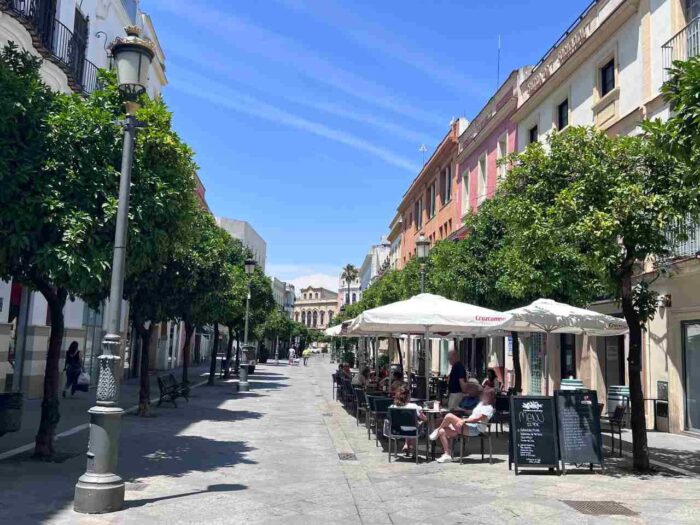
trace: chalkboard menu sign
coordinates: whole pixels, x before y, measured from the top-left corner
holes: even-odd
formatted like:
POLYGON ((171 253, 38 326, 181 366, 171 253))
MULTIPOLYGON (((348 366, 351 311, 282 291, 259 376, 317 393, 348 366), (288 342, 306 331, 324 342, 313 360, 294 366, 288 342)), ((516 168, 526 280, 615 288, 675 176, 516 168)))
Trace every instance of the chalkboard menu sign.
POLYGON ((559 471, 559 459, 555 405, 553 397, 539 396, 512 396, 510 405, 511 421, 509 455, 510 461, 515 467, 515 473, 518 474, 519 467, 532 467, 555 468, 559 471))
POLYGON ((599 409, 596 391, 582 390, 555 391, 554 399, 556 404, 559 441, 563 471, 567 463, 592 465, 597 464, 603 467, 603 453, 599 409))

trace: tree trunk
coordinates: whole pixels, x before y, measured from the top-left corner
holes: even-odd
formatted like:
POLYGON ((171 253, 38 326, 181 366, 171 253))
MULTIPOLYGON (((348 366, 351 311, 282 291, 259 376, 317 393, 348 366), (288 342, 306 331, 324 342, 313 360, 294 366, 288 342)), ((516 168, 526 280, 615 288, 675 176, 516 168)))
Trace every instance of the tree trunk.
MULTIPOLYGON (((137 341, 133 341, 131 345, 132 349, 130 357, 131 361, 129 367, 130 377, 133 378, 139 377, 140 364, 141 358, 141 350, 140 345, 137 341)), ((136 321, 132 316, 132 325, 137 334, 139 333, 136 325, 136 321)))
POLYGON ((622 309, 629 328, 629 354, 628 359, 631 412, 631 426, 633 441, 633 466, 636 471, 643 472, 648 472, 650 468, 647 438, 645 409, 642 382, 642 330, 640 317, 634 305, 632 279, 632 264, 630 263, 622 274, 620 284, 622 309))
POLYGON ((141 417, 146 417, 150 416, 150 388, 149 365, 149 351, 151 338, 156 329, 155 323, 151 322, 148 328, 145 327, 145 323, 140 323, 136 324, 136 328, 141 340, 140 359, 139 390, 139 402, 137 415, 141 417))
POLYGON ((44 284, 34 283, 48 302, 51 324, 45 370, 40 422, 35 441, 34 457, 46 460, 51 458, 54 453, 54 447, 55 429, 60 419, 59 404, 60 375, 59 366, 62 343, 64 335, 64 315, 63 310, 67 296, 67 290, 59 288, 54 289, 44 284))
POLYGON ((516 394, 520 394, 522 391, 522 373, 520 359, 520 354, 518 332, 511 332, 512 342, 512 352, 514 375, 514 383, 513 387, 516 394))
POLYGON ((219 327, 218 323, 214 323, 214 339, 211 351, 210 362, 209 376, 207 381, 207 385, 211 386, 215 385, 216 373, 216 364, 218 355, 219 339, 219 327))
POLYGON ((233 357, 233 344, 234 338, 236 333, 232 325, 227 325, 229 337, 227 342, 226 355, 225 362, 226 360, 226 368, 224 372, 224 378, 229 380, 230 376, 230 364, 233 357))
POLYGON ((192 337, 195 328, 194 324, 190 321, 185 321, 185 341, 183 347, 183 358, 182 381, 183 384, 189 384, 188 374, 188 370, 190 358, 191 342, 192 337))

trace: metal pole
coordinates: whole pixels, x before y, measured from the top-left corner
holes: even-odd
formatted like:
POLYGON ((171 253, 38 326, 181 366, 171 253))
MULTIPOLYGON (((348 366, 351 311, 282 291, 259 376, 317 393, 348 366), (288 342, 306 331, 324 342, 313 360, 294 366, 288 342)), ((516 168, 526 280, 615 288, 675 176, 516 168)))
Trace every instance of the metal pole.
POLYGON ((421 294, 426 292, 425 291, 425 264, 421 262, 420 271, 420 290, 421 294))
POLYGON ((128 222, 128 214, 135 133, 139 124, 133 115, 127 114, 123 122, 124 136, 117 216, 107 321, 107 330, 102 342, 103 352, 98 358, 99 375, 96 396, 96 405, 88 410, 90 417, 90 431, 87 455, 87 468, 76 484, 74 506, 75 512, 88 513, 102 513, 120 510, 123 506, 125 486, 123 480, 116 473, 119 440, 123 410, 118 406, 121 335, 120 331, 128 222))
POLYGON ((249 308, 251 296, 251 285, 249 280, 248 285, 248 290, 246 300, 246 309, 244 329, 244 342, 242 352, 241 362, 239 370, 239 391, 249 391, 248 372, 248 353, 249 347, 248 342, 249 320, 249 308))

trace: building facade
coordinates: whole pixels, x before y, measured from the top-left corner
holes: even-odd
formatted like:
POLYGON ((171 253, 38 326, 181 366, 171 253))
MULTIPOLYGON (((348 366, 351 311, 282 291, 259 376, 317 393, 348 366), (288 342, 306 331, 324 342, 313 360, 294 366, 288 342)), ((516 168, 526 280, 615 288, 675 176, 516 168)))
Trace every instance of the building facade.
POLYGON ((457 190, 456 163, 459 137, 467 126, 467 119, 461 118, 452 122, 449 130, 402 198, 397 211, 401 218, 402 234, 400 249, 400 259, 397 266, 402 268, 415 254, 416 240, 422 233, 432 244, 448 237, 461 226, 461 217, 457 202, 457 190))
POLYGON ((338 293, 332 291, 321 287, 309 286, 300 290, 300 296, 297 298, 293 308, 294 314, 294 320, 310 328, 315 329, 322 330, 332 325, 332 320, 337 314, 339 309, 338 304, 338 293))
POLYGON ((216 221, 218 225, 229 233, 233 237, 238 239, 253 253, 253 257, 261 269, 265 272, 266 260, 266 242, 247 221, 218 217, 217 216, 216 221))
POLYGON ((462 238, 465 234, 463 222, 467 215, 476 211, 481 203, 495 193, 498 181, 505 176, 507 168, 502 161, 507 155, 514 152, 517 146, 517 126, 512 119, 512 114, 517 109, 519 83, 529 71, 529 68, 513 71, 475 118, 470 122, 459 138, 457 161, 457 207, 459 211, 460 225, 451 233, 450 238, 462 238))
MULTIPOLYGON (((700 28, 700 3, 696 0, 600 0, 593 3, 520 84, 518 107, 512 117, 517 125, 517 142, 519 151, 534 141, 544 140, 547 134, 563 131, 569 126, 594 126, 611 135, 639 134, 641 120, 668 117, 669 108, 660 92, 671 60, 683 60, 700 53, 697 36, 700 28)), ((654 319, 647 324, 643 345, 643 386, 645 398, 668 399, 668 425, 671 432, 700 431, 700 375, 700 345, 697 341, 700 330, 700 267, 696 234, 691 241, 677 247, 675 256, 666 263, 667 270, 651 285, 661 296, 654 319)), ((548 342, 548 368, 544 369, 542 356, 544 336, 532 334, 523 336, 519 346, 526 392, 543 393, 544 382, 549 378, 550 392, 558 387, 562 378, 572 375, 583 380, 586 386, 597 390, 599 399, 605 400, 609 387, 628 384, 628 343, 625 337, 549 336, 548 342)), ((592 308, 621 317, 619 305, 603 300, 592 308)), ((646 406, 649 427, 654 426, 652 402, 646 406)))
POLYGON ((362 289, 359 277, 349 283, 340 275, 338 285, 338 311, 347 304, 353 304, 361 300, 362 296, 362 289))
POLYGON ((368 289, 388 268, 389 264, 390 244, 385 237, 380 243, 371 247, 364 259, 362 264, 359 269, 359 273, 360 289, 363 291, 368 289))
POLYGON ((389 268, 394 270, 402 268, 401 259, 401 250, 403 235, 403 227, 402 216, 398 213, 397 213, 389 226, 389 232, 387 236, 387 240, 389 243, 389 268))
MULTIPOLYGON (((147 91, 151 97, 159 95, 167 82, 165 71, 165 57, 150 17, 139 9, 137 0, 8 0, 0 3, 0 47, 11 41, 21 49, 43 59, 40 69, 41 77, 50 89, 65 93, 89 94, 97 88, 96 75, 98 68, 110 68, 110 58, 105 47, 117 37, 126 35, 124 26, 136 25, 142 28, 142 35, 154 41, 155 57, 150 67, 147 91)), ((47 303, 41 294, 29 291, 16 282, 1 282, 0 287, 0 391, 13 389, 23 391, 28 397, 40 397, 43 391, 43 380, 50 328, 47 303)), ((64 309, 65 323, 64 352, 72 341, 77 341, 84 358, 84 367, 92 377, 97 377, 97 358, 101 353, 101 342, 106 325, 103 316, 106 304, 94 311, 79 299, 68 301, 64 309)), ((126 345, 121 349, 125 373, 129 372, 131 339, 127 324, 129 310, 126 301, 122 308, 122 335, 126 345)))

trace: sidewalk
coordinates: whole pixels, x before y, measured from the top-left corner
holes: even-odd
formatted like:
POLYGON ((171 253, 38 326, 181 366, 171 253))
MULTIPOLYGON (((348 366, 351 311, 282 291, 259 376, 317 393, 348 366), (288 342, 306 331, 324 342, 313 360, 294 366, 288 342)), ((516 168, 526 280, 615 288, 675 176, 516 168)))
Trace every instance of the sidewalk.
MULTIPOLYGON (((0 459, 8 452, 27 445, 33 445, 39 425, 41 410, 41 398, 24 400, 22 426, 20 431, 6 434, 0 437, 0 459)), ((91 388, 89 392, 76 392, 72 398, 68 391, 66 399, 60 398, 60 420, 57 427, 57 434, 69 431, 79 426, 88 424, 88 417, 87 410, 95 404, 95 388, 91 388)), ((132 378, 122 383, 120 393, 120 406, 126 410, 138 404, 139 386, 139 378, 132 378)), ((193 385, 206 379, 209 369, 209 364, 190 367, 189 373, 190 381, 193 385)), ((158 396, 157 375, 172 373, 179 380, 182 374, 181 367, 167 371, 158 371, 150 376, 151 384, 151 398, 158 396)), ((56 447, 56 451, 61 451, 60 439, 56 447)))

